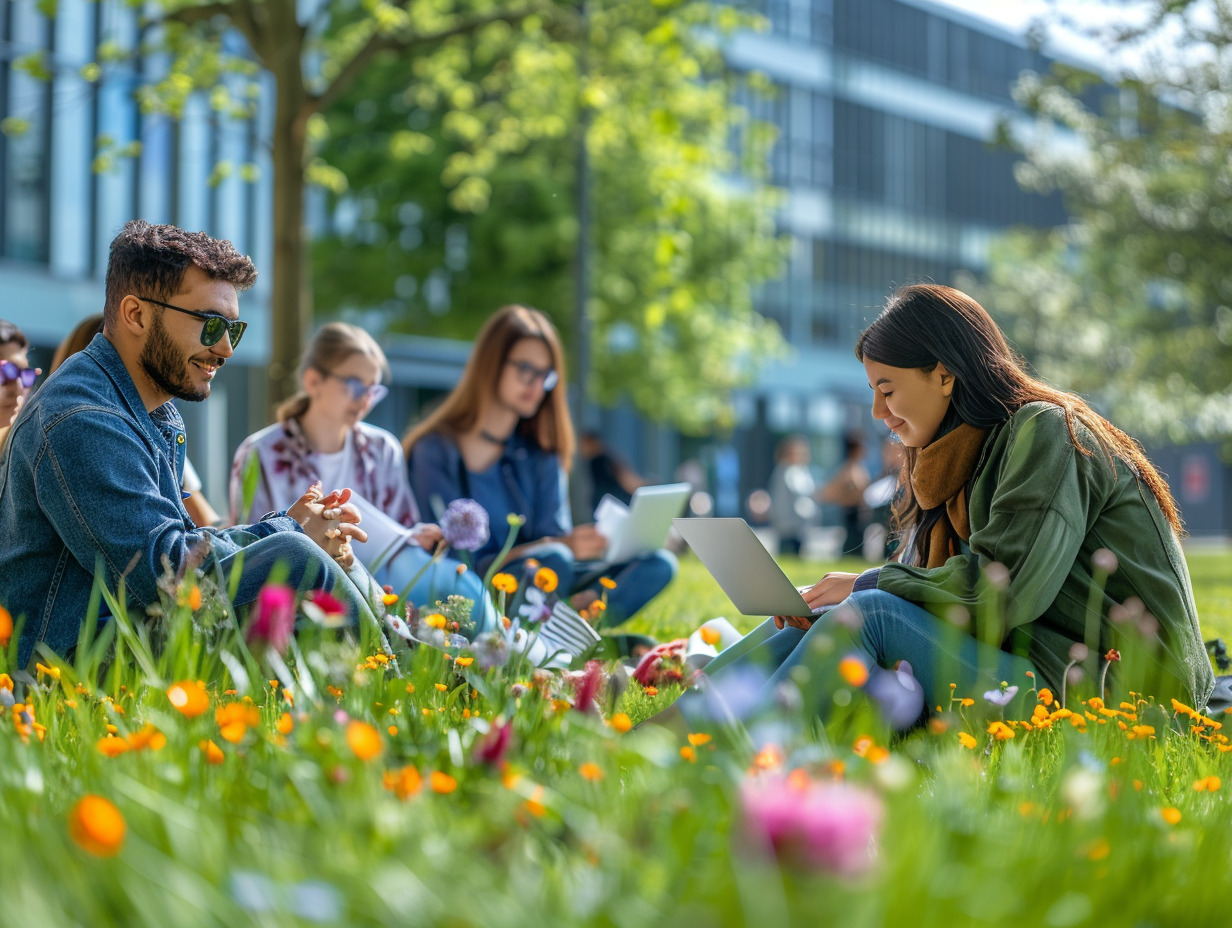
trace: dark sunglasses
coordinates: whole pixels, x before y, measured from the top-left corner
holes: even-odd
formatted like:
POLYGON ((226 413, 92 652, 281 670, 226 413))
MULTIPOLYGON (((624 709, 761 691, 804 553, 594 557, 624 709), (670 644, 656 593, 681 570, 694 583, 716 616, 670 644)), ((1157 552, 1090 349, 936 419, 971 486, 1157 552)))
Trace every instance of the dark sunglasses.
POLYGON ((12 382, 19 382, 21 387, 30 390, 39 374, 39 369, 29 367, 19 368, 14 362, 6 360, 0 363, 0 385, 12 382))
POLYGON ((388 388, 382 384, 378 383, 370 385, 365 384, 359 379, 355 377, 344 377, 328 371, 321 371, 325 376, 334 378, 342 382, 347 390, 350 397, 353 401, 359 401, 366 398, 373 407, 388 395, 388 388))
POLYGON ((206 347, 212 347, 220 341, 224 334, 228 334, 232 350, 237 348, 248 323, 238 320, 231 320, 218 313, 189 310, 155 299, 139 296, 138 299, 169 309, 205 320, 200 337, 201 344, 206 347))
POLYGON ((514 368, 518 379, 523 385, 529 386, 541 381, 545 392, 550 392, 558 383, 558 373, 552 368, 540 368, 528 361, 522 360, 510 360, 506 363, 514 368))

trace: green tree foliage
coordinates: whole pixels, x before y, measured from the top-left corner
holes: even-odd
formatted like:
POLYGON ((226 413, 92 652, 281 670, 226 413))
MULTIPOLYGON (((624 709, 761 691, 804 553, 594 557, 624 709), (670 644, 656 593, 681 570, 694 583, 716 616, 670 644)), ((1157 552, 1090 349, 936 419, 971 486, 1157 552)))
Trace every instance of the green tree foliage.
POLYGON ((1050 302, 1068 304, 1070 310, 1054 319, 1075 342, 1067 346, 1049 334, 1046 364, 1066 383, 1089 383, 1117 418, 1147 436, 1174 439, 1232 433, 1232 163, 1227 156, 1232 147, 1232 73, 1224 65, 1232 51, 1232 7, 1227 3, 1198 4, 1184 0, 1159 0, 1142 26, 1118 31, 1112 39, 1122 47, 1152 42, 1156 52, 1125 77, 1108 84, 1095 73, 1060 66, 1047 76, 1026 75, 1015 90, 1020 101, 1038 117, 1034 133, 1017 138, 1028 160, 1018 167, 1022 184, 1041 191, 1061 190, 1076 222, 1066 237, 1010 241, 993 270, 993 305, 1017 306, 1024 326, 1050 302))
POLYGON ((586 381, 589 396, 606 404, 628 396, 646 416, 695 432, 730 424, 729 391, 751 378, 756 362, 781 346, 779 331, 752 309, 755 287, 778 272, 783 249, 773 230, 773 196, 759 184, 771 136, 731 103, 732 77, 725 71, 719 46, 722 35, 744 20, 727 8, 671 0, 592 0, 581 18, 494 24, 407 63, 395 54, 371 67, 328 114, 333 131, 321 154, 350 178, 350 189, 336 201, 334 232, 316 243, 317 307, 327 311, 381 307, 392 311, 396 330, 470 338, 494 308, 509 302, 531 303, 552 314, 571 345, 576 345, 580 151, 585 137, 589 204, 586 381))

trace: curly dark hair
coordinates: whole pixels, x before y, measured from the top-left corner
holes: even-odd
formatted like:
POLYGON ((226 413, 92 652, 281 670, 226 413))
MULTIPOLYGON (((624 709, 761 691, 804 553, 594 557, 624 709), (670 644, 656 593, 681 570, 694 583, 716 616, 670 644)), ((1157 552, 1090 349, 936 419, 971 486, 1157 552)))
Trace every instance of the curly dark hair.
POLYGON ((197 266, 212 279, 226 281, 242 292, 253 287, 258 272, 250 258, 240 254, 230 241, 212 238, 203 232, 191 233, 172 225, 155 225, 143 220, 129 220, 111 243, 106 280, 105 325, 111 327, 120 303, 126 295, 145 295, 167 300, 178 292, 187 268, 197 266))

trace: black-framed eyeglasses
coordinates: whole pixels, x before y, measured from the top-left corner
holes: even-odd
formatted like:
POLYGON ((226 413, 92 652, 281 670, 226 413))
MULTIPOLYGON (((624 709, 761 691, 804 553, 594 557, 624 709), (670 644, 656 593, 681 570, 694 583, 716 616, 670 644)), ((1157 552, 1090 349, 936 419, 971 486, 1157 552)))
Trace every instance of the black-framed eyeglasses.
POLYGON ((366 398, 373 407, 389 394, 388 388, 379 382, 369 385, 355 377, 345 377, 329 371, 321 371, 325 376, 334 378, 343 383, 352 401, 359 401, 366 398))
POLYGON ((225 333, 229 336, 230 345, 233 350, 237 347, 249 323, 239 320, 232 320, 218 313, 190 310, 148 297, 138 297, 138 299, 169 309, 205 320, 200 337, 201 344, 206 347, 212 347, 220 341, 225 333))
POLYGON ((559 378, 557 372, 551 368, 540 368, 527 360, 514 360, 510 359, 506 363, 514 368, 519 381, 524 385, 529 386, 541 381, 544 391, 549 392, 557 385, 559 378))
POLYGON ((0 385, 6 384, 10 382, 18 382, 23 389, 30 389, 41 371, 31 367, 21 368, 11 361, 6 360, 0 363, 0 385))

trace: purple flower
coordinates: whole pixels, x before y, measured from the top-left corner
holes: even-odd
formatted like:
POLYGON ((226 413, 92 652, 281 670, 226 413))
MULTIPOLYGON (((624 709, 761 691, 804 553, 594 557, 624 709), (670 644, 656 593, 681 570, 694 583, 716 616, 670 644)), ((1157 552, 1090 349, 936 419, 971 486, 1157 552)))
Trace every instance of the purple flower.
POLYGON ((997 689, 986 691, 983 695, 985 700, 992 704, 1003 707, 1007 705, 1015 697, 1019 689, 1017 685, 1006 687, 1002 689, 997 689))
POLYGON ((476 551, 486 543, 489 537, 489 521, 487 511, 473 499, 463 498, 451 501, 440 519, 441 534, 448 546, 454 549, 464 551, 476 551))
POLYGON ((866 789, 845 783, 813 782, 799 776, 785 777, 774 775, 746 781, 741 788, 744 827, 754 844, 770 852, 782 862, 811 867, 848 875, 860 872, 870 866, 882 815, 882 804, 877 795, 866 789))
POLYGON ((295 619, 295 592, 287 585, 267 585, 260 590, 253 612, 253 616, 246 632, 246 639, 250 644, 264 642, 280 654, 286 651, 293 631, 295 619))
POLYGON ((884 717, 895 730, 904 730, 911 727, 919 718, 924 709, 925 698, 923 689, 914 676, 910 664, 902 660, 894 671, 875 666, 864 690, 879 707, 884 717))

